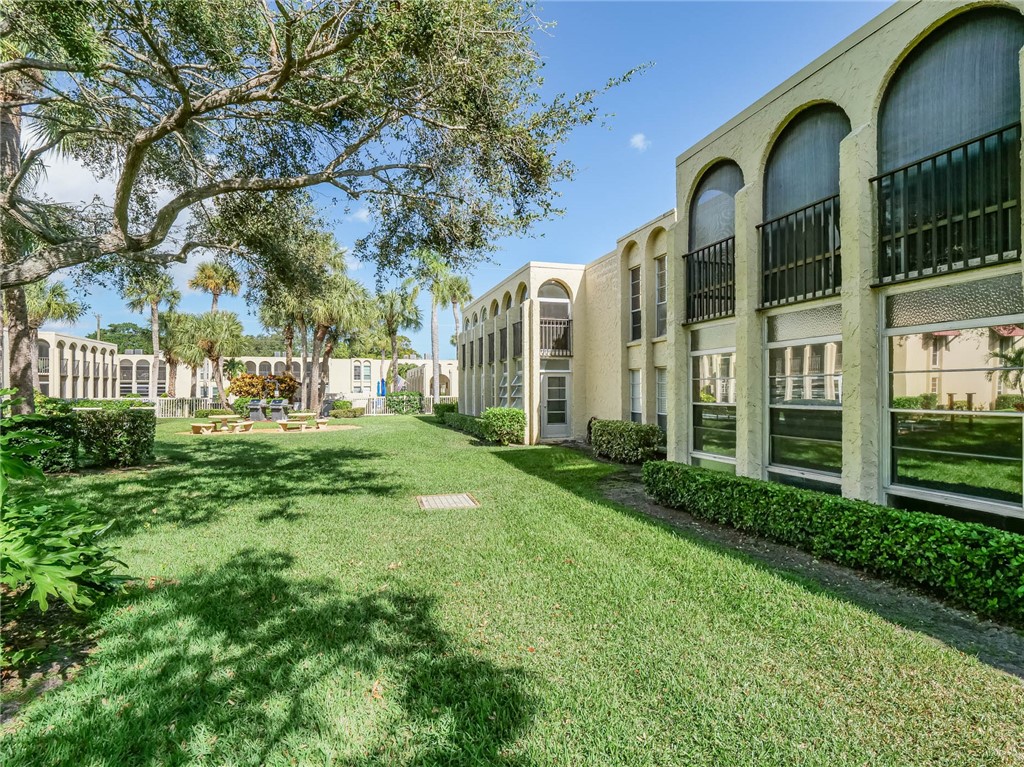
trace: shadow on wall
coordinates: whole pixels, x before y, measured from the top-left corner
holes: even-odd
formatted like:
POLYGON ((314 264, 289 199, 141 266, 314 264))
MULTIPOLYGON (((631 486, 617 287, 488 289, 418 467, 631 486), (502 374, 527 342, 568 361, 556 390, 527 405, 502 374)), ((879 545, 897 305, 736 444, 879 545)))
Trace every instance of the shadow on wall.
POLYGON ((993 667, 1024 679, 1024 633, 975 619, 934 599, 847 568, 818 560, 810 554, 695 517, 677 510, 664 508, 647 499, 640 483, 639 468, 597 462, 579 450, 555 447, 496 450, 495 455, 515 468, 613 510, 626 513, 644 523, 665 529, 700 546, 740 560, 800 586, 811 593, 824 594, 851 604, 907 629, 928 635, 993 667), (620 503, 608 499, 613 485, 620 503))
POLYGON ((296 520, 303 514, 296 510, 296 502, 309 495, 332 497, 356 495, 393 496, 407 491, 394 476, 366 467, 387 456, 375 450, 317 444, 314 449, 298 451, 281 439, 195 439, 185 444, 157 442, 158 459, 154 464, 143 469, 92 473, 93 481, 85 494, 75 483, 54 484, 54 494, 71 496, 87 505, 108 510, 116 519, 116 534, 129 534, 146 524, 169 523, 186 527, 214 522, 237 504, 258 505, 259 521, 296 520))
POLYGON ((146 765, 191 763, 314 764, 522 765, 507 752, 533 717, 534 704, 525 691, 526 673, 519 668, 501 668, 465 653, 434 621, 434 598, 396 589, 343 600, 326 581, 296 579, 287 573, 293 558, 281 552, 246 550, 217 568, 151 591, 139 589, 103 615, 103 647, 80 678, 36 703, 30 720, 0 748, 6 765, 146 765))

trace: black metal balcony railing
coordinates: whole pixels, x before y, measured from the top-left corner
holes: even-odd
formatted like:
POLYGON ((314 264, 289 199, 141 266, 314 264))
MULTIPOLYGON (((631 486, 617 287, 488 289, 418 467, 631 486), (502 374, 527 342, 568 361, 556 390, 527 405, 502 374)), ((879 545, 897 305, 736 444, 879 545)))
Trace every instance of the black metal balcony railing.
POLYGON ((840 233, 840 197, 836 195, 758 225, 761 234, 762 254, 762 306, 774 306, 837 294, 841 288, 840 233))
POLYGON ((499 346, 499 360, 503 362, 508 359, 508 332, 507 328, 502 328, 498 330, 499 346))
POLYGON ((540 319, 540 357, 572 357, 572 319, 540 319))
POLYGON ((38 357, 37 360, 37 369, 40 374, 48 374, 50 370, 50 361, 48 357, 38 357))
POLYGON ((523 354, 523 344, 522 321, 513 323, 513 329, 512 354, 513 358, 520 358, 523 354))
POLYGON ((495 360, 495 332, 488 333, 487 344, 487 360, 488 364, 493 364, 495 360))
POLYGON ((686 309, 687 322, 695 322, 717 318, 731 316, 735 313, 735 237, 729 237, 684 255, 687 288, 686 309))
POLYGON ((878 284, 897 282, 1015 260, 1020 257, 1020 175, 1021 125, 1017 123, 875 177, 872 181, 875 187, 879 238, 878 284))

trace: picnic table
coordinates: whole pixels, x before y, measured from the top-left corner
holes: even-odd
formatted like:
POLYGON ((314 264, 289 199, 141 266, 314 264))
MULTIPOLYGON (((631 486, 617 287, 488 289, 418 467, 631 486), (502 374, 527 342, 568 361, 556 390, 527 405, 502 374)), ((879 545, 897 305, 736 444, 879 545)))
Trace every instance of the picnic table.
POLYGON ((227 430, 229 421, 237 421, 242 419, 242 417, 237 415, 212 415, 207 417, 214 422, 216 428, 219 421, 219 426, 218 430, 227 430))

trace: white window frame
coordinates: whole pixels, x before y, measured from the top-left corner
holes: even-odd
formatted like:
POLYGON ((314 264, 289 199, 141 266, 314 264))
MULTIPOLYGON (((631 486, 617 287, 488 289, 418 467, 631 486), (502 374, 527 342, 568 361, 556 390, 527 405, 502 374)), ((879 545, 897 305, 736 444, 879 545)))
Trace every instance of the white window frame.
POLYGON ((667 335, 667 256, 661 256, 654 259, 655 269, 655 328, 654 337, 659 338, 667 335))
POLYGON ((656 390, 655 403, 656 418, 660 427, 667 433, 668 427, 668 369, 664 367, 655 368, 655 392, 656 390))
MULTIPOLYGON (((700 357, 729 354, 733 355, 735 362, 736 346, 690 351, 687 375, 687 385, 690 392, 690 433, 688 445, 689 456, 700 459, 736 465, 736 456, 725 456, 698 450, 694 447, 694 433, 695 429, 693 417, 693 409, 694 403, 692 394, 696 360, 700 357)), ((739 410, 738 396, 737 401, 729 405, 739 410)), ((735 382, 735 372, 733 368, 732 375, 728 377, 735 382)))

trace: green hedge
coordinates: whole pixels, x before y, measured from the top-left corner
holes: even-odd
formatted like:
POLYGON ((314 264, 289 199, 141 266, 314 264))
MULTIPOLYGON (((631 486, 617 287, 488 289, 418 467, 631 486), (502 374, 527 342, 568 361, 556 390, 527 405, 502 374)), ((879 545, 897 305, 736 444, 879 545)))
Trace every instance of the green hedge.
POLYGON ((151 459, 154 454, 156 421, 155 412, 149 409, 126 408, 88 411, 76 413, 82 449, 99 465, 124 467, 139 465, 151 459))
POLYGON ((47 473, 75 471, 79 465, 79 452, 80 442, 76 416, 70 413, 52 412, 42 413, 28 422, 11 424, 10 431, 17 431, 23 428, 29 429, 36 434, 50 439, 54 445, 41 450, 27 458, 29 463, 47 473))
POLYGON ((229 408, 206 408, 204 409, 198 409, 194 411, 193 417, 199 419, 208 418, 209 416, 228 415, 236 415, 236 410, 229 408))
POLYGON ((665 433, 656 425, 642 424, 626 421, 598 420, 593 423, 591 433, 591 442, 597 455, 605 457, 617 462, 635 464, 650 460, 658 456, 660 450, 666 443, 665 433))
POLYGON ((444 415, 444 423, 448 426, 477 437, 481 439, 486 439, 485 435, 483 421, 479 418, 473 416, 461 414, 457 412, 453 413, 449 412, 444 415))
POLYGON ((443 404, 439 403, 433 406, 433 414, 436 419, 443 422, 446 415, 450 413, 458 413, 458 403, 447 403, 443 404))
POLYGON ((356 418, 364 415, 365 409, 361 407, 359 408, 350 408, 352 407, 343 409, 333 408, 330 412, 330 417, 339 419, 344 418, 356 418))
POLYGON ((650 461, 642 467, 645 491, 662 504, 686 510, 692 514, 789 544, 821 557, 929 591, 986 616, 1024 626, 1024 536, 979 524, 961 522, 929 513, 900 510, 803 489, 664 461, 650 461))
POLYGON ((486 408, 481 418, 484 437, 489 440, 505 445, 524 443, 526 423, 524 411, 515 408, 501 407, 486 408))
POLYGON ((332 403, 331 410, 348 410, 352 409, 352 402, 347 400, 336 400, 332 403))
POLYGON ((107 400, 81 399, 72 401, 71 406, 78 408, 101 408, 111 410, 116 410, 132 408, 150 408, 154 407, 153 403, 147 400, 141 399, 141 395, 136 395, 132 398, 125 394, 121 399, 107 400))
POLYGON ((247 396, 238 396, 231 405, 232 412, 240 417, 247 418, 249 414, 249 404, 256 398, 247 396))
POLYGON ((385 404, 389 411, 394 414, 417 414, 423 412, 423 393, 410 391, 408 392, 398 392, 385 395, 385 404))
POLYGON ((1024 396, 1013 394, 1001 394, 1003 395, 998 395, 995 401, 995 410, 1012 410, 1019 404, 1024 404, 1024 396))

